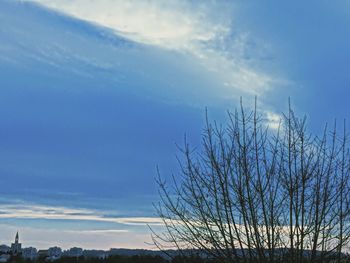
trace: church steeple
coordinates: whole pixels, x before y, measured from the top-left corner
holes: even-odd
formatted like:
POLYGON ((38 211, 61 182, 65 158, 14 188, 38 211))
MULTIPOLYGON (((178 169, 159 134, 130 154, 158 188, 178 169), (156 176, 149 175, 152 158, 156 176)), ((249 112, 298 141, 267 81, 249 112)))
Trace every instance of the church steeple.
POLYGON ((18 230, 15 237, 15 242, 11 244, 11 249, 12 255, 13 255, 17 256, 15 255, 21 254, 22 250, 21 243, 19 243, 19 237, 18 230))

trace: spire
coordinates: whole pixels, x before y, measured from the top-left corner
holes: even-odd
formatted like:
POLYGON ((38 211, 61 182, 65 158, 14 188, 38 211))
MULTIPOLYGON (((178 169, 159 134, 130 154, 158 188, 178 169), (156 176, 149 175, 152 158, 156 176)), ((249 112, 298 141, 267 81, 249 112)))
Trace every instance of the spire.
POLYGON ((19 235, 18 230, 15 237, 15 242, 11 244, 11 249, 12 255, 16 255, 20 254, 22 250, 21 247, 21 243, 19 243, 19 235))

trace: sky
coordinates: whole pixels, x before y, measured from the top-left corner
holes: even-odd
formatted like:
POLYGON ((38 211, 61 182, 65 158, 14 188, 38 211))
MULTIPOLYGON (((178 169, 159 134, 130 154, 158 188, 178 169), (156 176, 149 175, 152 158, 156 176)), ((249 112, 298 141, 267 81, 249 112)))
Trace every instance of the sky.
POLYGON ((0 243, 10 244, 18 229, 24 246, 47 248, 52 246, 108 249, 112 247, 141 248, 152 249, 148 224, 159 230, 161 226, 152 204, 159 200, 155 181, 157 165, 163 177, 178 176, 177 149, 176 144, 182 144, 185 134, 193 147, 199 145, 207 107, 210 119, 225 122, 226 110, 235 110, 241 96, 248 108, 257 95, 259 109, 272 129, 276 127, 290 97, 295 111, 308 117, 310 130, 316 133, 320 131, 325 123, 348 118, 350 52, 350 5, 345 1, 256 1, 134 0, 1 0, 0 8, 0 243))

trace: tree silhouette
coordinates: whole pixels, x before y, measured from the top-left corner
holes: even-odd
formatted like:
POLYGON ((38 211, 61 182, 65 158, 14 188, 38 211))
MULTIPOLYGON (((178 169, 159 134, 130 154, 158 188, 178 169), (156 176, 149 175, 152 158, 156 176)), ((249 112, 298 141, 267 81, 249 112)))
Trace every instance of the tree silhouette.
POLYGON ((202 136, 201 148, 193 150, 186 141, 181 149, 180 174, 173 177, 174 181, 171 187, 159 177, 158 182, 161 200, 156 206, 158 215, 162 218, 165 228, 164 232, 153 232, 152 236, 155 244, 161 249, 175 248, 184 254, 194 251, 209 259, 221 262, 326 262, 332 260, 342 261, 350 237, 349 180, 349 151, 344 122, 344 131, 338 137, 336 125, 330 129, 326 126, 320 136, 314 135, 306 130, 306 118, 297 118, 289 104, 289 110, 283 117, 277 130, 269 128, 261 114, 257 113, 256 104, 254 110, 246 110, 241 103, 240 108, 233 113, 228 113, 229 119, 227 126, 207 121, 202 136))

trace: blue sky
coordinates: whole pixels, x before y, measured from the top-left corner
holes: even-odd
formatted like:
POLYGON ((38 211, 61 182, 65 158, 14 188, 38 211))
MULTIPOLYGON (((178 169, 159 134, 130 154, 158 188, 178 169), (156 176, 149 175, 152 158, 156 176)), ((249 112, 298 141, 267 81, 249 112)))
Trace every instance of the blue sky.
POLYGON ((42 248, 59 245, 65 248, 75 246, 88 248, 135 247, 153 248, 144 243, 151 240, 146 223, 159 227, 159 221, 151 205, 158 200, 155 182, 157 164, 165 178, 177 173, 176 143, 181 144, 185 133, 194 147, 199 144, 203 125, 204 109, 208 106, 210 118, 224 121, 226 110, 235 108, 241 95, 248 106, 257 95, 260 109, 270 126, 274 128, 290 97, 298 113, 308 115, 310 129, 317 133, 326 122, 348 118, 350 111, 347 105, 349 97, 350 36, 348 30, 350 23, 350 5, 344 1, 201 1, 182 0, 176 1, 72 0, 40 0, 28 1, 4 0, 0 3, 0 171, 1 178, 0 213, 0 243, 9 243, 19 229, 24 245, 42 248))

